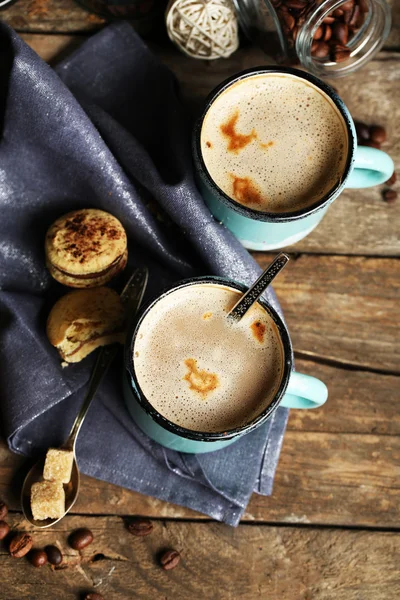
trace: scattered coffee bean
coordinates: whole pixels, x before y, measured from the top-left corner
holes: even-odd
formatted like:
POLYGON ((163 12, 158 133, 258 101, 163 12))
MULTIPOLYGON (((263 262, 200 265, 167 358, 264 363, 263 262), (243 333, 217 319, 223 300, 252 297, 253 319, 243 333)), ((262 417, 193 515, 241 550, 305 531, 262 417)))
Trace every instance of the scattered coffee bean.
POLYGON ((2 501, 0 501, 0 520, 4 520, 6 517, 8 513, 8 506, 2 501))
POLYGON ((88 593, 84 596, 83 600, 104 600, 104 597, 100 594, 93 592, 89 593, 88 593))
POLYGON ((339 21, 333 25, 332 30, 333 37, 342 45, 344 46, 347 44, 348 40, 348 26, 344 23, 343 23, 339 21))
POLYGON ((169 570, 173 569, 177 566, 180 561, 181 556, 179 552, 173 549, 171 549, 164 552, 160 557, 160 564, 164 570, 169 570))
POLYGON ((371 126, 370 129, 370 136, 371 140, 377 143, 381 144, 386 141, 387 136, 386 134, 386 130, 381 126, 371 126))
POLYGON ((29 557, 29 559, 31 563, 34 567, 39 568, 43 566, 47 563, 48 558, 46 553, 44 550, 36 549, 32 551, 31 550, 29 557))
POLYGON ((21 558, 27 554, 31 550, 33 543, 32 537, 29 534, 21 532, 16 535, 11 541, 9 547, 9 551, 12 557, 17 558, 21 558))
POLYGON ((132 521, 128 525, 128 530, 131 534, 135 536, 142 537, 149 535, 153 529, 153 525, 151 521, 147 519, 138 518, 132 521))
POLYGON ((355 122, 355 127, 359 143, 362 144, 362 142, 370 139, 370 132, 369 127, 365 123, 359 122, 355 122))
POLYGON ((372 140, 368 140, 363 142, 362 142, 361 146, 362 145, 375 148, 377 149, 381 149, 381 144, 372 140))
POLYGON ((395 190, 387 189, 388 190, 384 190, 382 194, 384 200, 389 204, 391 204, 395 202, 397 198, 398 195, 396 191, 395 190))
POLYGON ((0 523, 0 540, 2 540, 9 534, 10 528, 8 524, 5 521, 1 520, 0 523))
POLYGON ((348 59, 351 53, 350 49, 345 46, 339 44, 333 45, 330 50, 330 57, 332 61, 337 63, 342 62, 348 59))
POLYGON ((395 184, 397 180, 397 175, 395 171, 394 171, 392 175, 385 183, 386 185, 391 186, 395 184))
POLYGON ((85 528, 81 528, 76 530, 70 535, 69 539, 69 543, 72 548, 76 550, 81 550, 83 549, 92 543, 94 538, 92 533, 89 529, 85 528))
POLYGON ((63 560, 63 556, 59 548, 53 545, 48 545, 50 546, 46 546, 45 551, 49 562, 53 565, 59 565, 62 561, 63 560))

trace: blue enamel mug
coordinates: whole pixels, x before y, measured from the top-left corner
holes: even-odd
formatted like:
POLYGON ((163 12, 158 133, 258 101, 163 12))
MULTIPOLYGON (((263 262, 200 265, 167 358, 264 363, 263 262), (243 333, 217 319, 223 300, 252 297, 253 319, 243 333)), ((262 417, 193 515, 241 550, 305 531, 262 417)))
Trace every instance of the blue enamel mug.
POLYGON ((283 356, 282 378, 278 390, 269 405, 255 418, 243 426, 223 432, 201 432, 187 429, 167 419, 154 408, 141 390, 135 370, 135 341, 142 322, 162 299, 183 287, 206 284, 221 286, 245 292, 247 287, 239 283, 223 278, 208 276, 185 280, 156 299, 141 312, 128 335, 125 346, 125 366, 123 380, 124 397, 128 409, 133 419, 142 430, 151 438, 162 445, 181 452, 192 453, 202 453, 217 450, 229 445, 265 422, 279 406, 306 409, 319 407, 327 401, 328 391, 323 382, 313 377, 293 371, 293 352, 290 337, 286 326, 276 311, 264 300, 258 301, 274 321, 281 341, 283 356))
POLYGON ((241 242, 249 250, 270 250, 282 248, 295 243, 307 236, 320 222, 331 204, 345 188, 363 188, 378 185, 390 178, 394 169, 393 161, 385 152, 369 147, 357 147, 355 126, 347 107, 331 87, 312 75, 296 69, 279 67, 259 67, 244 71, 224 81, 208 97, 205 108, 195 126, 193 138, 193 154, 196 178, 202 197, 216 219, 227 227, 241 242), (231 86, 241 80, 269 73, 287 74, 313 85, 321 90, 333 101, 342 117, 347 131, 348 139, 348 155, 344 171, 341 177, 330 191, 315 203, 297 211, 276 213, 258 211, 237 202, 218 187, 211 177, 206 167, 202 156, 200 139, 203 121, 212 103, 231 86))

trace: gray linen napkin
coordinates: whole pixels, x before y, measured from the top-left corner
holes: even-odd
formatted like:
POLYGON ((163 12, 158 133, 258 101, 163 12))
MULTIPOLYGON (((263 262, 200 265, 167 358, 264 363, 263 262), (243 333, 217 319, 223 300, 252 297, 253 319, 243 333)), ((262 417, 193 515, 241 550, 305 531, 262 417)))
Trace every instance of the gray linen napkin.
MULTIPOLYGON (((147 300, 183 277, 195 274, 219 274, 248 284, 254 280, 260 268, 230 233, 213 219, 194 185, 190 155, 190 127, 178 97, 176 82, 170 71, 156 60, 128 24, 120 23, 109 26, 89 40, 53 72, 9 27, 0 24, 0 285, 1 330, 0 371, 2 431, 13 451, 32 456, 38 449, 64 441, 85 392, 93 357, 62 370, 57 353, 45 337, 45 319, 54 300, 67 291, 51 279, 45 268, 43 245, 46 228, 61 214, 80 207, 97 207, 115 214, 125 226, 129 237, 130 271, 134 265, 147 264, 151 274, 147 300)), ((196 456, 168 451, 146 437, 129 418, 121 396, 122 352, 105 380, 83 426, 77 445, 78 461, 83 473, 177 504, 186 506, 232 525, 238 524, 253 491, 270 495, 287 419, 287 410, 280 408, 269 422, 222 451, 196 456)), ((272 290, 267 295, 272 306, 281 311, 272 290)))

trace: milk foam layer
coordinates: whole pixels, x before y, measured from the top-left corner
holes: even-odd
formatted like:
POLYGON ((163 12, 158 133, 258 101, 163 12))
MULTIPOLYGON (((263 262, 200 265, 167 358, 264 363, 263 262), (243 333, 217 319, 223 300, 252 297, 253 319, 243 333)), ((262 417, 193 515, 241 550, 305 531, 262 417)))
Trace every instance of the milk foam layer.
POLYGON ((143 320, 138 331, 133 353, 134 367, 138 382, 146 398, 159 413, 174 423, 191 430, 206 432, 221 432, 249 423, 266 408, 274 398, 281 382, 283 371, 283 349, 275 324, 267 312, 258 303, 236 324, 231 324, 226 315, 241 295, 238 291, 221 285, 211 284, 195 284, 178 289, 161 299, 143 320))
POLYGON ((285 74, 267 73, 248 77, 233 84, 216 98, 206 114, 201 131, 201 151, 207 169, 214 182, 231 198, 252 209, 270 212, 291 212, 310 206, 325 196, 340 181, 345 169, 348 150, 348 138, 345 123, 336 106, 326 94, 312 84, 296 76, 285 74))

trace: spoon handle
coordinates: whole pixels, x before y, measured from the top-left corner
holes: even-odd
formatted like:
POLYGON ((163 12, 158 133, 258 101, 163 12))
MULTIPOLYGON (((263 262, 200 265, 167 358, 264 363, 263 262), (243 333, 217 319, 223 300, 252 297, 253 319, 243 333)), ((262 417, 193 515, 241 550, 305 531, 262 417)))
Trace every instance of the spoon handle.
POLYGON ((276 276, 286 265, 290 258, 284 253, 280 253, 243 296, 239 300, 231 310, 228 317, 235 321, 239 321, 249 309, 258 299, 276 276))
MULTIPOLYGON (((98 388, 102 380, 119 349, 116 343, 110 346, 102 347, 99 352, 92 370, 87 391, 80 410, 73 424, 68 438, 63 446, 64 449, 74 449, 76 440, 83 422, 98 388)), ((127 321, 128 325, 139 307, 142 300, 147 283, 148 276, 148 272, 147 268, 138 268, 134 272, 121 294, 121 300, 125 307, 127 321)))
POLYGON ((114 345, 107 347, 103 347, 99 352, 92 370, 88 388, 80 410, 74 422, 67 440, 63 446, 63 448, 73 450, 74 448, 76 439, 88 411, 91 403, 101 382, 117 352, 117 347, 115 343, 114 345))

